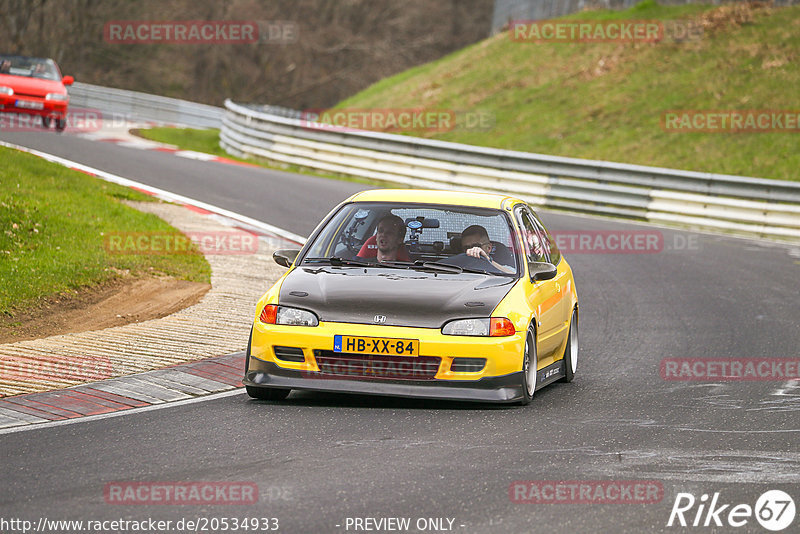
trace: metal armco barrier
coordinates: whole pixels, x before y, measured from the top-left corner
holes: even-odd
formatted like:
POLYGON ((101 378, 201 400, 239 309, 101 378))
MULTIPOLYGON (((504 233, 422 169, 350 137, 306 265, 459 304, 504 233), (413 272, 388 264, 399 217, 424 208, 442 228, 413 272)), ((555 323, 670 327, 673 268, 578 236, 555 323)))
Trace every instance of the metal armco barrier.
POLYGON ((76 82, 68 90, 71 107, 95 109, 102 112, 105 120, 131 121, 136 120, 206 128, 219 128, 224 114, 223 108, 155 95, 76 82))
POLYGON ((796 242, 800 242, 800 183, 560 157, 482 147, 367 131, 337 131, 328 126, 317 127, 288 113, 265 113, 262 108, 240 105, 227 99, 219 144, 230 154, 241 157, 256 157, 345 175, 389 181, 417 187, 497 192, 517 196, 537 206, 569 211, 637 219, 662 224, 796 242))

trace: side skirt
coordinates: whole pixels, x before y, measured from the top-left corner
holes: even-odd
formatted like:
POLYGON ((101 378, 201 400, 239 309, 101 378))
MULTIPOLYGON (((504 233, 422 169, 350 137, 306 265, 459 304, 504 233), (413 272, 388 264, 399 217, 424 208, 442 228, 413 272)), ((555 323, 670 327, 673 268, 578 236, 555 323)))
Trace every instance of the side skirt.
POLYGON ((536 391, 566 376, 565 369, 565 362, 563 358, 542 369, 538 370, 537 384, 536 391))

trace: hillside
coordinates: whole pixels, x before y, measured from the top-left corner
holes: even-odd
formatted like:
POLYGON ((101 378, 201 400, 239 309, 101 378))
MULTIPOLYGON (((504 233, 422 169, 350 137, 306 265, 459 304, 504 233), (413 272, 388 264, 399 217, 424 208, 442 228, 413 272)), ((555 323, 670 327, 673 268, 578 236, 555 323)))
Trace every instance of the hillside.
POLYGON ((268 2, 248 0, 101 0, 0 0, 0 52, 53 57, 66 74, 74 75, 78 81, 180 98, 221 106, 227 97, 237 101, 281 105, 299 109, 329 106, 387 76, 441 57, 488 36, 493 0, 452 0, 447 2, 375 0, 272 0, 268 2), (238 21, 259 26, 259 43, 122 43, 111 40, 111 26, 124 22, 238 21), (286 39, 273 36, 275 25, 293 28, 286 39))
POLYGON ((720 131, 710 133, 667 130, 663 120, 667 112, 694 110, 794 110, 797 115, 800 80, 800 6, 774 9, 762 4, 737 4, 730 6, 660 6, 649 0, 625 12, 594 11, 568 16, 568 20, 659 19, 702 28, 700 36, 680 42, 670 38, 656 43, 537 43, 512 41, 508 33, 502 33, 443 58, 383 80, 339 104, 337 108, 421 108, 479 112, 494 119, 494 127, 488 130, 457 128, 451 131, 413 133, 443 140, 549 154, 731 174, 791 180, 800 180, 800 132, 795 121, 793 131, 764 132, 720 131))

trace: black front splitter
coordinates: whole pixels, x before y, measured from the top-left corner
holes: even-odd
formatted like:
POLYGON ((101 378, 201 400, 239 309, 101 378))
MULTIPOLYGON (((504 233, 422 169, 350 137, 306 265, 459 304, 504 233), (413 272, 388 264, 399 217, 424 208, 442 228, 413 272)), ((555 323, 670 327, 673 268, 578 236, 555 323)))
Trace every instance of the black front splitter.
POLYGON ((492 403, 512 403, 522 399, 522 373, 518 372, 496 377, 484 378, 472 381, 437 380, 403 380, 361 377, 350 377, 286 369, 250 356, 249 367, 245 377, 242 381, 246 386, 257 387, 291 389, 415 398, 470 401, 492 403))

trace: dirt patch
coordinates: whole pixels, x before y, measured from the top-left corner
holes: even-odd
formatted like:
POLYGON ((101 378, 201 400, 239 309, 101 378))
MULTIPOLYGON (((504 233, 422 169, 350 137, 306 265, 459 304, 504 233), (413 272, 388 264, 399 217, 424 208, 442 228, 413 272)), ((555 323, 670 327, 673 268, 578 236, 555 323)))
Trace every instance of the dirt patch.
POLYGON ((102 329, 164 317, 197 303, 210 288, 210 284, 180 280, 169 277, 119 278, 96 287, 81 290, 76 293, 50 297, 35 307, 15 313, 14 317, 0 316, 0 344, 46 337, 54 335, 102 329))
POLYGON ((757 0, 750 1, 725 5, 713 10, 703 13, 699 18, 700 23, 706 32, 714 33, 730 27, 736 28, 753 22, 756 15, 765 15, 770 13, 770 2, 757 0))

